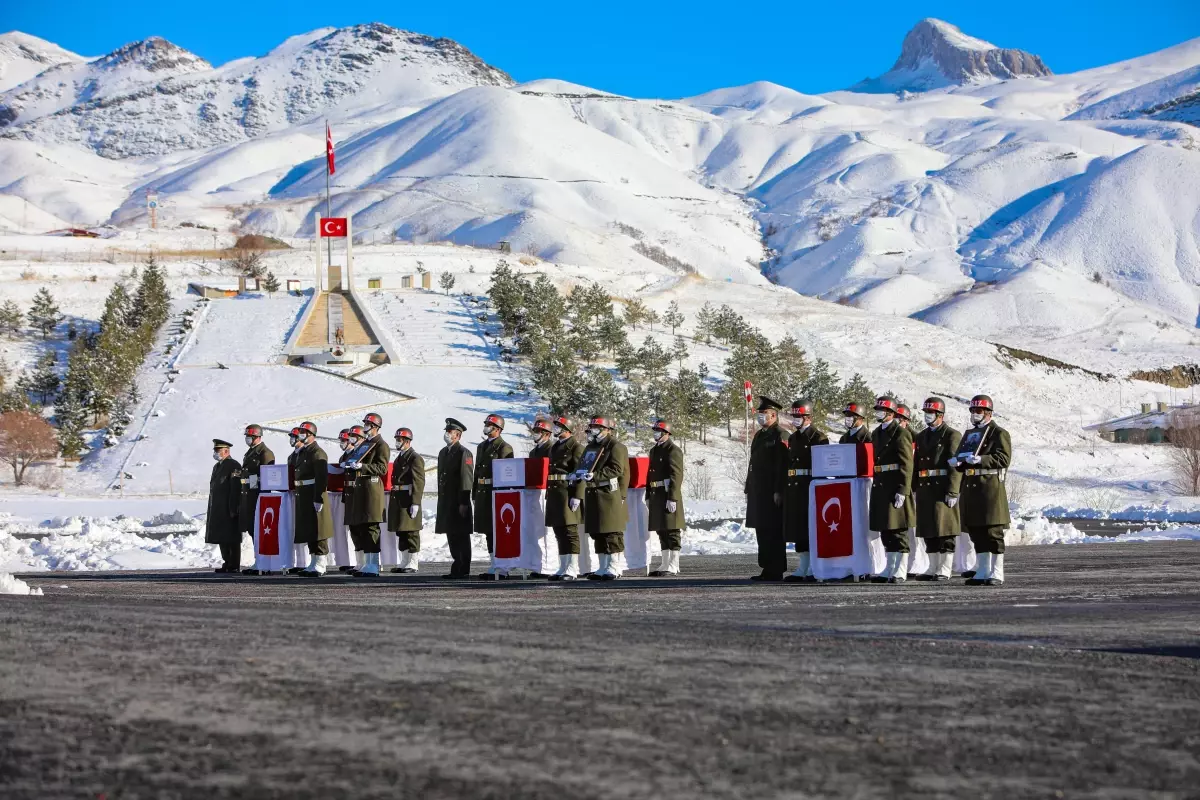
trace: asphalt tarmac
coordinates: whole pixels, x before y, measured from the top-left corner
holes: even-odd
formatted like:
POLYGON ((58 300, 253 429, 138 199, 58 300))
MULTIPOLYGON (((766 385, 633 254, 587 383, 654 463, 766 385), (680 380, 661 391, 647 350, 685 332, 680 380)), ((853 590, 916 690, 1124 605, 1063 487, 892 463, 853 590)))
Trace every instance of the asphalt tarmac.
POLYGON ((28 576, 45 597, 0 597, 0 798, 785 798, 1004 797, 1196 798, 1200 791, 1200 549, 1194 542, 1013 547, 1006 558, 1007 585, 998 589, 926 584, 818 586, 750 583, 753 558, 682 558, 683 578, 574 583, 449 583, 436 578, 443 565, 428 565, 415 577, 242 578, 193 573, 60 574, 28 576))

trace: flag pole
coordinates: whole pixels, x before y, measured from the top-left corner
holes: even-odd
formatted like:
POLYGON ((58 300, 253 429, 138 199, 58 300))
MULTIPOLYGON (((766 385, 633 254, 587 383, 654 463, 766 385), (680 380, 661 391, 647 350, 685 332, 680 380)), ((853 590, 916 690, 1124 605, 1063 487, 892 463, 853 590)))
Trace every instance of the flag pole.
MULTIPOLYGON (((326 218, 331 217, 330 180, 330 163, 328 153, 329 147, 331 143, 331 132, 328 121, 326 120, 327 135, 326 170, 326 218)), ((327 267, 332 265, 332 237, 326 237, 327 241, 327 267)))

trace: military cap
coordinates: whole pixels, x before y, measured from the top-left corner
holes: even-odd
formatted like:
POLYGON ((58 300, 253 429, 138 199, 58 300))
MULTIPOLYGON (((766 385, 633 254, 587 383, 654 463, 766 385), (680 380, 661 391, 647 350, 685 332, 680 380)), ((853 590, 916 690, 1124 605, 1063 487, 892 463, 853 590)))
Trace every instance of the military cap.
POLYGON ((304 421, 298 427, 302 433, 309 433, 316 437, 317 431, 317 426, 312 421, 304 421))
POLYGON ((846 405, 843 410, 843 415, 863 417, 864 415, 862 405, 858 403, 852 402, 846 405))
POLYGON ((453 418, 446 418, 445 423, 445 430, 449 431, 452 430, 456 430, 460 432, 464 432, 467 430, 465 425, 459 421, 453 418))
POLYGON ((407 439, 411 441, 414 438, 411 429, 405 427, 401 427, 396 430, 394 439, 407 439))
POLYGON ((895 399, 887 396, 883 396, 876 399, 874 407, 875 410, 879 410, 895 412, 898 405, 895 399))
POLYGON ((225 448, 231 448, 232 446, 229 442, 219 439, 213 438, 213 449, 217 450, 225 448))
POLYGON ((568 418, 564 415, 560 415, 552 418, 552 422, 567 431, 572 433, 572 426, 568 418))
POLYGON ((944 414, 946 409, 946 405, 944 400, 938 397, 929 397, 923 402, 922 411, 930 413, 940 413, 944 414))
POLYGON ((251 424, 246 427, 244 431, 245 436, 261 437, 263 434, 263 430, 261 426, 256 424, 251 424))
POLYGON ((911 412, 908 406, 900 403, 896 408, 895 413, 897 416, 906 420, 911 420, 911 412))
POLYGON ((546 420, 540 418, 535 420, 530 427, 531 432, 540 432, 551 433, 550 427, 546 420))
POLYGON ((588 427, 612 429, 614 428, 614 422, 610 417, 602 416, 594 416, 589 419, 588 427))
POLYGON ((369 413, 362 419, 362 424, 365 426, 372 426, 378 428, 382 428, 382 419, 380 415, 376 413, 369 413))
POLYGON ((659 419, 652 424, 652 431, 661 431, 669 434, 672 432, 670 423, 667 420, 659 419))
POLYGON ((765 396, 760 396, 757 411, 761 412, 769 410, 782 410, 782 405, 776 401, 764 395, 765 396))

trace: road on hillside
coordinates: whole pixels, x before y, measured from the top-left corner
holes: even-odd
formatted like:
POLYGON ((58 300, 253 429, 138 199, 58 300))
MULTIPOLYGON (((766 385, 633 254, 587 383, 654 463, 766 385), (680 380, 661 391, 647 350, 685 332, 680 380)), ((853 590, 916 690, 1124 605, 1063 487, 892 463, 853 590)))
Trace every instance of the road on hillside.
POLYGON ((1012 548, 1007 559, 1008 587, 993 589, 948 585, 757 585, 743 578, 754 570, 749 557, 684 557, 685 579, 626 579, 611 583, 446 583, 430 573, 378 579, 231 578, 196 573, 35 575, 45 597, 0 597, 0 797, 7 798, 717 798, 800 797, 1195 798, 1200 787, 1200 548, 1192 542, 1012 548))

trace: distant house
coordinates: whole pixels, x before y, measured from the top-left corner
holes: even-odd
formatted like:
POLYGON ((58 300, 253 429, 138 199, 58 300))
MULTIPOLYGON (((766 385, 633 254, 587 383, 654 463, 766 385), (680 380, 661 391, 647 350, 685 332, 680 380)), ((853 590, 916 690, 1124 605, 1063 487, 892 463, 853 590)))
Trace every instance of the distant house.
POLYGON ((1143 403, 1139 413, 1088 426, 1084 430, 1097 432, 1102 438, 1115 443, 1154 444, 1170 443, 1172 431, 1179 428, 1189 428, 1200 427, 1200 406, 1170 406, 1164 402, 1160 402, 1155 406, 1149 403, 1143 403))

